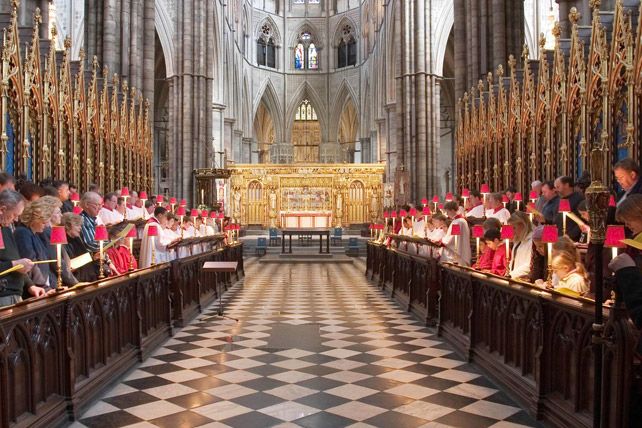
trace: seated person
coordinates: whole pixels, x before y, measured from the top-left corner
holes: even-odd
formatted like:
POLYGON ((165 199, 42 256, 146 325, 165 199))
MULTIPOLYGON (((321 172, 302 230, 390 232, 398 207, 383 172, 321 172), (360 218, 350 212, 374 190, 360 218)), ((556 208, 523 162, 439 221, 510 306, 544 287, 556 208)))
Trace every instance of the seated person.
POLYGON ((62 215, 61 223, 65 228, 68 243, 62 246, 62 271, 63 283, 67 286, 72 286, 78 284, 78 280, 71 268, 71 259, 79 256, 85 253, 86 251, 80 239, 81 231, 83 220, 81 216, 69 212, 62 215), (71 278, 76 281, 71 281, 71 278))
MULTIPOLYGON (((16 227, 14 234, 15 240, 20 256, 35 261, 44 261, 49 260, 49 253, 45 244, 38 235, 43 233, 53 214, 53 207, 46 203, 46 196, 26 205, 20 217, 21 224, 16 227)), ((54 293, 57 285, 56 262, 35 265, 31 270, 29 275, 33 283, 42 288, 49 294, 54 293)))
MULTIPOLYGON (((497 245, 493 245, 492 243, 494 240, 494 236, 497 235, 497 239, 500 239, 501 235, 497 229, 489 229, 484 233, 483 242, 491 241, 491 245, 485 244, 483 250, 481 248, 480 251, 481 251, 478 259, 472 267, 475 269, 485 271, 490 271, 492 268, 493 260, 498 247, 497 245)), ((501 242, 498 243, 501 245, 501 242)))
POLYGON ((109 230, 109 237, 110 241, 116 240, 116 243, 106 251, 113 266, 111 274, 113 276, 119 275, 138 268, 138 264, 135 258, 131 254, 129 246, 129 240, 126 238, 119 238, 118 234, 125 228, 121 227, 114 227, 109 230))
POLYGON ((564 250, 557 253, 552 259, 553 278, 551 283, 537 282, 538 286, 544 284, 548 288, 552 288, 560 291, 569 290, 580 295, 585 295, 589 290, 588 279, 588 275, 582 263, 578 260, 576 252, 571 252, 564 250))
POLYGON ((118 195, 116 192, 109 192, 104 198, 103 206, 96 215, 100 220, 101 223, 108 226, 122 222, 124 218, 122 214, 117 211, 118 195))
POLYGON ((508 224, 513 226, 514 230, 514 234, 513 245, 510 257, 509 268, 509 276, 514 279, 518 279, 528 281, 530 278, 530 273, 531 267, 533 246, 532 241, 532 233, 533 227, 528 215, 522 211, 517 211, 509 217, 508 224))
POLYGON ((25 202, 23 197, 17 192, 13 190, 7 189, 0 192, 0 217, 1 231, 4 244, 4 248, 0 250, 0 271, 4 271, 18 265, 23 266, 20 270, 7 274, 0 278, 0 307, 11 305, 22 301, 24 295, 31 297, 43 297, 46 293, 44 289, 33 284, 28 274, 35 264, 29 259, 21 258, 14 237, 12 229, 13 222, 22 214, 25 202))
POLYGON ((486 244, 485 250, 479 262, 480 267, 478 269, 497 275, 502 276, 506 275, 507 267, 506 252, 502 245, 501 232, 496 229, 490 229, 484 233, 484 240, 486 244))
POLYGON ((470 190, 470 197, 467 202, 468 204, 468 208, 465 215, 471 223, 477 223, 481 221, 485 217, 485 213, 484 206, 482 200, 482 196, 478 190, 470 190))
POLYGON ((580 215, 581 220, 586 224, 582 225, 578 225, 580 229, 581 233, 578 243, 584 244, 588 244, 588 241, 590 233, 590 227, 588 226, 589 222, 589 215, 586 203, 586 200, 582 200, 578 205, 577 209, 580 215))
POLYGON ((140 260, 139 264, 141 268, 146 268, 154 264, 164 263, 169 261, 169 253, 167 247, 172 241, 172 237, 166 232, 167 222, 166 209, 162 207, 157 207, 154 211, 154 215, 145 226, 143 233, 143 237, 141 241, 140 260), (153 237, 154 246, 152 248, 152 237, 148 236, 148 231, 151 224, 157 227, 157 236, 153 237))
POLYGON ((411 218, 407 216, 407 217, 403 218, 401 231, 399 235, 406 236, 411 236, 413 235, 413 231, 412 222, 411 218))
POLYGON ((538 280, 546 280, 548 275, 547 264, 547 247, 546 243, 542 242, 542 238, 544 226, 540 225, 533 230, 532 241, 533 245, 530 276, 529 277, 529 282, 534 283, 538 280))
MULTIPOLYGON (((52 227, 61 225, 62 219, 62 207, 65 205, 59 200, 61 199, 51 196, 45 196, 41 198, 42 203, 48 204, 51 211, 52 209, 52 215, 43 232, 38 234, 48 251, 48 259, 52 260, 57 258, 57 251, 56 246, 51 244, 52 227)), ((62 252, 61 271, 61 279, 64 287, 73 286, 79 282, 71 272, 68 264, 70 259, 64 257, 64 251, 62 252)), ((57 263, 52 263, 51 267, 52 271, 57 273, 57 263)))

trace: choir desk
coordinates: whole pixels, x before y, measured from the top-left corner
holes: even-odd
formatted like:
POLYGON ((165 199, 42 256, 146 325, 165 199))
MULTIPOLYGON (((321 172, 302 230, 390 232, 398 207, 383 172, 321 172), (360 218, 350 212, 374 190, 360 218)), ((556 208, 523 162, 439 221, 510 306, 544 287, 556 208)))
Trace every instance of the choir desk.
POLYGON ((292 235, 319 235, 320 248, 319 253, 330 253, 330 230, 323 228, 287 228, 282 230, 282 253, 292 253, 292 235), (289 234, 289 251, 286 252, 285 243, 286 238, 289 234), (326 251, 323 250, 323 236, 327 237, 326 238, 326 251))

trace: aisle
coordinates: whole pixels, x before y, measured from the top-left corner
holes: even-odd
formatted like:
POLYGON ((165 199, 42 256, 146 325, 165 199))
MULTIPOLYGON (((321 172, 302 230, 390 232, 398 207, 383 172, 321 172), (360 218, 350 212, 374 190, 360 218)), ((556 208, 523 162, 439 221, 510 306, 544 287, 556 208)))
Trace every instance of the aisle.
POLYGON ((181 331, 88 410, 74 426, 103 427, 118 426, 207 427, 322 427, 369 426, 402 428, 424 426, 497 427, 534 426, 534 421, 473 367, 457 357, 449 346, 391 301, 365 279, 360 265, 261 265, 254 263, 247 266, 245 280, 228 293, 227 314, 239 319, 239 323, 213 318, 213 307, 181 331))

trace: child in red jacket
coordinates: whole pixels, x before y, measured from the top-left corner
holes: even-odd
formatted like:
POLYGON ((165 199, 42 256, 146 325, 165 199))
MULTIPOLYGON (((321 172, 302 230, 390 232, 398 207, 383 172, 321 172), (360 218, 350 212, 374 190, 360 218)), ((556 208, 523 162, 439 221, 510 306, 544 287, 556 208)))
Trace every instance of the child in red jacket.
POLYGON ((501 232, 496 229, 489 229, 484 234, 484 240, 487 248, 491 249, 493 252, 490 268, 484 269, 487 272, 501 276, 505 276, 507 271, 508 261, 506 256, 506 252, 502 245, 501 232))

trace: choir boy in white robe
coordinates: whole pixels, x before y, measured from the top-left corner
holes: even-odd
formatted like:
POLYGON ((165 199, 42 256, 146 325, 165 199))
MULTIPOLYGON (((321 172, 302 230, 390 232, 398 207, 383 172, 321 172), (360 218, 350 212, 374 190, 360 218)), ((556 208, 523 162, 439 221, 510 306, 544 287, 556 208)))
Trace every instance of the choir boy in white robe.
POLYGON ((482 196, 478 190, 470 190, 470 196, 467 202, 468 204, 468 208, 465 215, 468 218, 472 220, 477 219, 483 219, 485 216, 485 209, 483 203, 482 196))
POLYGON ((441 261, 455 263, 465 266, 470 266, 471 258, 470 233, 469 227, 467 221, 462 215, 458 214, 458 203, 451 201, 444 204, 444 209, 449 218, 452 220, 447 232, 441 241, 442 245, 441 261), (459 235, 453 235, 453 225, 458 225, 460 230, 459 235))
POLYGON ((114 192, 111 192, 104 196, 103 207, 99 212, 98 217, 102 223, 107 226, 117 224, 123 221, 124 216, 116 210, 117 206, 118 198, 118 194, 114 192))
MULTIPOLYGON (((428 240, 429 240, 436 244, 441 245, 441 241, 445 235, 447 228, 446 217, 439 213, 435 213, 432 218, 431 221, 434 227, 430 234, 428 236, 428 240)), ((441 248, 439 247, 431 246, 431 256, 434 258, 440 258, 441 252, 441 248)))
MULTIPOLYGON (((167 226, 164 232, 171 238, 172 242, 176 241, 181 239, 180 232, 178 224, 179 220, 174 214, 168 211, 166 214, 167 220, 167 226)), ((178 258, 177 249, 172 247, 169 251, 169 261, 174 260, 178 258)))
POLYGON ((167 247, 172 241, 172 236, 166 232, 167 220, 166 214, 167 210, 161 207, 156 207, 154 214, 148 221, 143 231, 143 237, 141 241, 140 258, 139 266, 143 269, 152 265, 152 237, 147 236, 150 225, 156 225, 158 236, 153 237, 154 242, 155 264, 163 263, 169 261, 169 252, 167 247))
POLYGON ((127 220, 137 220, 143 218, 145 214, 145 211, 141 201, 138 197, 138 193, 132 190, 129 197, 126 202, 127 216, 127 220))

